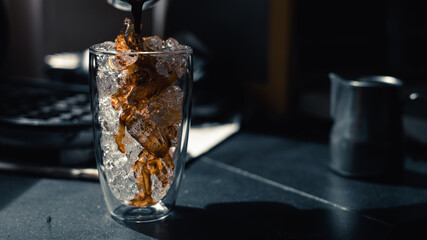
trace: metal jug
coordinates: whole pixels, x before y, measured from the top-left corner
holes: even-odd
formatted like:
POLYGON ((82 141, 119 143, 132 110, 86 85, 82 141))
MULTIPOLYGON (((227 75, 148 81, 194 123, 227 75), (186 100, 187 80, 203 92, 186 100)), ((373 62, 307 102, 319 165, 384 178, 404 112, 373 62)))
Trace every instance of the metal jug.
POLYGON ((351 177, 370 177, 393 176, 399 174, 403 168, 403 137, 402 114, 403 103, 400 97, 400 90, 403 84, 401 80, 388 76, 371 76, 359 78, 352 80, 345 79, 334 73, 330 73, 331 89, 331 98, 330 113, 334 123, 330 135, 330 147, 331 153, 330 168, 341 175, 351 177))
MULTIPOLYGON (((125 11, 131 11, 131 5, 125 0, 107 0, 108 3, 112 5, 118 9, 125 11)), ((144 10, 154 7, 152 6, 160 0, 145 0, 142 8, 144 10)))

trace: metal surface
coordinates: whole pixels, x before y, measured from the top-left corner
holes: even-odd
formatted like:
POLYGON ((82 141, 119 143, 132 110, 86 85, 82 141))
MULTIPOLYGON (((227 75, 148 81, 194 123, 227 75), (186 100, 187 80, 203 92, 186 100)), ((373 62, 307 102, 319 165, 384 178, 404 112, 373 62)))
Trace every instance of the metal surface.
MULTIPOLYGON (((116 8, 120 10, 127 11, 131 11, 131 7, 129 3, 128 4, 126 0, 107 0, 108 3, 112 5, 116 8)), ((145 2, 143 5, 143 10, 149 9, 149 8, 153 7, 153 5, 157 3, 160 0, 147 0, 149 1, 145 1, 145 2)))
POLYGON ((372 76, 350 80, 344 79, 333 73, 330 75, 331 85, 331 116, 334 121, 330 136, 331 159, 330 166, 333 170, 345 176, 364 177, 372 177, 398 174, 402 170, 403 153, 402 100, 399 92, 403 83, 398 79, 387 76, 372 76))
POLYGON ((57 149, 80 147, 90 147, 92 143, 92 138, 90 130, 91 126, 91 116, 88 95, 87 85, 66 84, 38 79, 5 79, 0 84, 0 145, 8 146, 34 148, 57 149))
POLYGON ((62 178, 78 179, 85 180, 98 181, 98 173, 97 169, 93 168, 72 168, 62 167, 38 166, 26 164, 17 164, 6 162, 0 162, 0 171, 14 173, 36 175, 40 175, 45 177, 62 178))

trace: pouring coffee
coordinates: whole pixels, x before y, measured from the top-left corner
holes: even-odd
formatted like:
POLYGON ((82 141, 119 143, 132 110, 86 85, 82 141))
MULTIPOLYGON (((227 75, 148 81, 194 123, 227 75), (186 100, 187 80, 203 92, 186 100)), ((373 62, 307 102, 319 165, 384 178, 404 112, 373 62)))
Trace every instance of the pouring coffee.
POLYGON ((126 11, 131 11, 134 19, 135 31, 135 33, 140 34, 141 32, 141 16, 143 11, 152 7, 154 7, 152 6, 160 0, 107 0, 107 2, 111 4, 118 9, 126 11))

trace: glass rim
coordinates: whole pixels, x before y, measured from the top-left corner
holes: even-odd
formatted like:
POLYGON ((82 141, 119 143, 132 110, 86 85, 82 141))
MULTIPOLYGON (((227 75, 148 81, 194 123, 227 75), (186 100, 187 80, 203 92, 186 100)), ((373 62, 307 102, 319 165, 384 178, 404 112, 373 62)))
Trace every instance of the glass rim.
POLYGON ((172 51, 163 51, 165 52, 159 51, 153 51, 149 52, 145 51, 141 51, 137 52, 133 51, 128 52, 124 51, 108 50, 99 50, 94 48, 98 46, 103 43, 98 43, 89 47, 89 49, 90 53, 97 54, 104 54, 111 55, 122 54, 126 53, 128 55, 170 55, 189 54, 187 53, 192 54, 194 50, 190 47, 186 45, 179 45, 185 49, 183 49, 172 51))

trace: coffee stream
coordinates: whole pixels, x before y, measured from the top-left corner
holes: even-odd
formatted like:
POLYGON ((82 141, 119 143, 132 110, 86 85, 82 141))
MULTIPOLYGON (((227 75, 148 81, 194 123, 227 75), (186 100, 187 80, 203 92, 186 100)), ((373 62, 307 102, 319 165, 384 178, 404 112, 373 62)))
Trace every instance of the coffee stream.
MULTIPOLYGON (((173 180, 174 163, 172 159, 175 151, 173 144, 178 136, 178 127, 182 119, 181 105, 183 101, 181 88, 173 85, 185 70, 184 61, 178 57, 169 59, 164 57, 152 55, 138 56, 137 61, 128 66, 126 56, 117 53, 117 63, 122 70, 126 69, 126 74, 118 80, 122 86, 111 97, 111 105, 117 111, 121 111, 119 123, 119 133, 114 135, 119 151, 126 154, 126 131, 145 148, 138 156, 133 169, 139 192, 134 199, 130 200, 130 205, 136 207, 142 207, 156 204, 169 188, 173 180), (162 65, 167 71, 162 73, 155 70, 162 65)), ((131 24, 129 19, 126 19, 122 31, 117 37, 115 42, 117 51, 122 52, 131 50, 136 51, 160 51, 165 42, 158 37, 142 37, 140 33, 142 6, 148 0, 127 0, 132 7, 132 12, 134 16, 135 24, 131 24)))
POLYGON ((131 9, 132 13, 134 19, 135 33, 140 34, 141 34, 141 24, 142 8, 144 4, 147 0, 127 0, 127 2, 131 5, 131 9))

